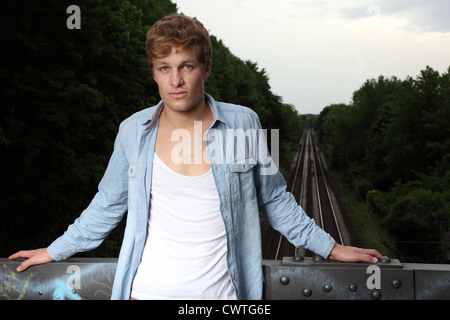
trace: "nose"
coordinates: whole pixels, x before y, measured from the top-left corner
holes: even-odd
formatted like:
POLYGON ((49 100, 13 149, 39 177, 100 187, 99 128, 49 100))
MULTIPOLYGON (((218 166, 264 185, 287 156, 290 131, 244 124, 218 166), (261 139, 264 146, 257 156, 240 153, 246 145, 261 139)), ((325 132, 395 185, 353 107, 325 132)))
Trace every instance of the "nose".
POLYGON ((170 80, 171 86, 175 87, 179 87, 179 86, 183 85, 184 81, 181 74, 178 70, 173 70, 170 80))

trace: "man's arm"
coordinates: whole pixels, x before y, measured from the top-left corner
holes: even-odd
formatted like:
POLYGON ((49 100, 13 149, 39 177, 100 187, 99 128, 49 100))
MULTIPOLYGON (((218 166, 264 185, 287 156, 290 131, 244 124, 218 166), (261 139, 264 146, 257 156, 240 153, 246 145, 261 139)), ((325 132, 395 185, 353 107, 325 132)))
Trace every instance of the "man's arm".
MULTIPOLYGON (((258 202, 264 215, 271 225, 285 236, 292 243, 296 246, 306 247, 312 251, 326 258, 327 254, 329 259, 345 262, 354 262, 361 261, 375 263, 383 256, 375 250, 371 249, 364 249, 337 244, 331 236, 315 224, 314 220, 309 218, 290 193, 286 189, 286 184, 284 179, 277 170, 268 171, 267 167, 269 163, 273 169, 272 162, 265 139, 260 138, 258 142, 258 166, 255 173, 255 179, 258 190, 258 202)), ((259 121, 258 125, 260 129, 259 121)))
POLYGON ((48 263, 54 261, 49 255, 46 248, 41 248, 41 249, 20 251, 8 257, 8 259, 14 260, 15 259, 22 258, 26 258, 28 259, 23 262, 22 262, 16 270, 19 272, 23 271, 27 269, 31 266, 35 265, 48 263))

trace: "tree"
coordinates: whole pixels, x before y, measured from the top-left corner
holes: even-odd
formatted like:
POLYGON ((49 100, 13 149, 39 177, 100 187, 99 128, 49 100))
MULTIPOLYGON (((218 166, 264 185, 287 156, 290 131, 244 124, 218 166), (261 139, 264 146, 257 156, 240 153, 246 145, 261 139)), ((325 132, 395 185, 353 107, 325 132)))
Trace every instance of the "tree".
MULTIPOLYGON (((70 15, 65 12, 71 2, 63 0, 32 1, 18 0, 4 3, 1 13, 3 45, 1 55, 0 83, 3 87, 0 113, 0 167, 2 179, 0 186, 0 255, 5 256, 18 249, 46 246, 64 231, 89 203, 105 170, 120 122, 134 112, 157 104, 160 100, 157 87, 149 72, 144 43, 147 30, 155 22, 164 16, 177 11, 176 5, 169 0, 85 0, 77 2, 81 12, 81 29, 67 29, 66 22, 70 15)), ((213 73, 206 83, 206 90, 219 100, 250 106, 259 113, 264 129, 281 129, 282 164, 286 165, 294 135, 282 128, 288 117, 294 126, 296 115, 282 105, 281 98, 271 92, 267 72, 250 61, 243 61, 231 53, 222 42, 212 35, 213 51, 213 73), (287 117, 282 112, 290 113, 287 117)), ((120 225, 98 250, 90 254, 99 256, 117 256, 122 238, 120 225)))
MULTIPOLYGON (((333 168, 342 170, 357 194, 362 199, 368 198, 370 207, 382 218, 385 226, 398 240, 419 241, 439 241, 440 225, 448 225, 449 220, 450 168, 448 160, 450 156, 450 92, 449 72, 441 74, 428 66, 416 79, 409 77, 402 81, 394 77, 388 79, 382 76, 375 80, 367 80, 361 88, 354 93, 352 105, 332 105, 325 108, 321 113, 318 120, 320 141, 324 144, 333 168)), ((398 245, 409 255, 429 261, 439 261, 440 249, 425 247, 419 250, 415 247, 398 245)))
MULTIPOLYGON (((120 121, 134 112, 157 102, 157 91, 148 69, 143 42, 146 30, 142 20, 144 16, 142 11, 128 1, 111 0, 106 3, 100 0, 90 0, 79 3, 81 10, 81 29, 70 30, 66 26, 66 10, 70 3, 66 1, 22 1, 7 1, 3 9, 1 18, 6 28, 2 28, 2 38, 4 42, 0 80, 3 87, 0 126, 0 152, 5 156, 0 159, 3 180, 0 190, 3 196, 1 207, 0 251, 5 255, 18 248, 44 246, 60 235, 88 204, 104 171, 120 121), (4 226, 21 226, 20 233, 14 228, 4 226), (8 240, 8 252, 3 248, 8 240)), ((151 5, 155 8, 172 8, 171 1, 133 1, 140 6, 151 5)), ((106 254, 117 253, 121 238, 111 242, 113 250, 106 254)), ((152 21, 161 18, 147 12, 145 16, 152 21)))

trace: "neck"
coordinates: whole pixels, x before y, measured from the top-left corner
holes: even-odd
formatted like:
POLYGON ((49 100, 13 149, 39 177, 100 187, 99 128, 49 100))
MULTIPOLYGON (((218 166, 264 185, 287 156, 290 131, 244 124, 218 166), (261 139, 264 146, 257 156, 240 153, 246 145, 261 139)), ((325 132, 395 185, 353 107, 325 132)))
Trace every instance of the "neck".
POLYGON ((212 121, 213 118, 211 110, 205 98, 199 106, 192 110, 188 111, 173 111, 168 107, 164 107, 161 113, 160 117, 160 121, 165 125, 174 129, 178 129, 182 128, 187 129, 191 129, 194 127, 194 123, 200 121, 204 123, 207 122, 208 126, 212 121))

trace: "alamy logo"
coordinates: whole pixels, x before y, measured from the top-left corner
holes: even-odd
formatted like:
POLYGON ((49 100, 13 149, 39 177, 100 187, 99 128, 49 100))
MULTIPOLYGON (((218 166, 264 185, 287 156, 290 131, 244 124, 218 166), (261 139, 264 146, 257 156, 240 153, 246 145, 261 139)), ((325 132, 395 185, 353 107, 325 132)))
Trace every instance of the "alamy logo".
POLYGON ((227 129, 223 131, 213 128, 209 129, 202 135, 202 121, 195 121, 193 135, 186 129, 177 129, 172 132, 171 141, 178 142, 173 148, 171 152, 171 159, 174 164, 200 164, 204 163, 211 164, 255 164, 257 163, 261 165, 261 175, 273 175, 278 171, 279 157, 279 129, 274 129, 270 130, 271 140, 271 153, 267 147, 267 130, 263 129, 227 129), (207 146, 204 151, 202 147, 204 141, 207 146))
POLYGON ((71 14, 66 21, 66 24, 67 28, 71 30, 76 29, 81 29, 81 10, 79 6, 75 5, 69 5, 71 6, 67 7, 66 14, 71 14))
POLYGON ((370 29, 375 30, 380 28, 381 26, 381 9, 379 6, 373 5, 369 5, 371 6, 367 7, 366 12, 370 16, 366 24, 366 26, 370 29))
POLYGON ((381 271, 379 267, 380 266, 372 265, 368 267, 366 272, 367 274, 371 274, 368 278, 366 284, 368 289, 372 290, 373 289, 381 289, 381 271))
POLYGON ((71 274, 68 278, 66 282, 67 288, 71 289, 81 289, 81 270, 79 266, 75 265, 70 265, 67 269, 66 273, 71 274))

